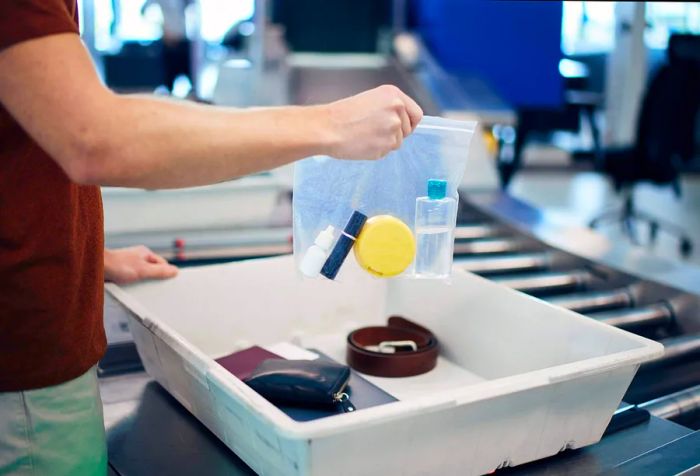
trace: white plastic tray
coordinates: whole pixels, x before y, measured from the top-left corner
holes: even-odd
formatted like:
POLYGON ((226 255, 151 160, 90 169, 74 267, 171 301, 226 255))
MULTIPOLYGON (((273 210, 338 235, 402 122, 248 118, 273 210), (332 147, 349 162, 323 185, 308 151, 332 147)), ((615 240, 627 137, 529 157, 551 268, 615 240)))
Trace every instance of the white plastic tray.
POLYGON ((467 273, 456 271, 451 284, 406 280, 381 281, 346 265, 338 282, 299 280, 291 256, 184 270, 172 281, 146 283, 122 288, 108 284, 108 290, 131 311, 130 326, 147 371, 258 473, 266 475, 369 475, 482 474, 502 466, 515 465, 549 456, 567 448, 578 448, 598 441, 640 364, 664 352, 660 344, 561 309, 467 273), (345 332, 358 326, 382 323, 390 315, 400 314, 432 329, 441 343, 441 363, 433 372, 410 379, 372 379, 401 401, 305 423, 293 421, 213 361, 217 357, 252 344, 267 345, 285 340, 315 346, 341 359, 345 332))

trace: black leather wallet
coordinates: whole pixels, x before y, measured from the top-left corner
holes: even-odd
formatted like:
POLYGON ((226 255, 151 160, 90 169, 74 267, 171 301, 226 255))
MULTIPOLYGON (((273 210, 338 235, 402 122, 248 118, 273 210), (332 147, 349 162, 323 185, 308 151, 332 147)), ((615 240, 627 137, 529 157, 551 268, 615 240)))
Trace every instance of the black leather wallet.
POLYGON ((348 395, 345 391, 351 374, 349 367, 332 362, 313 360, 289 360, 269 359, 260 363, 244 381, 252 388, 261 395, 272 402, 314 407, 339 407, 345 412, 352 412, 356 408, 350 403, 348 395))

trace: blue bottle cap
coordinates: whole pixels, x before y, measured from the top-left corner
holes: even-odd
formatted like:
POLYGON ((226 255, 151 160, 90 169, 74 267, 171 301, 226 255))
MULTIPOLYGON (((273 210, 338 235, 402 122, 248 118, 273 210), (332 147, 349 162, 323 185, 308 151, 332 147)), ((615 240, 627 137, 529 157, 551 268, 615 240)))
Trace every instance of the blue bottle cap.
POLYGON ((438 200, 442 199, 446 197, 447 187, 447 181, 438 179, 428 179, 428 197, 432 200, 438 200))

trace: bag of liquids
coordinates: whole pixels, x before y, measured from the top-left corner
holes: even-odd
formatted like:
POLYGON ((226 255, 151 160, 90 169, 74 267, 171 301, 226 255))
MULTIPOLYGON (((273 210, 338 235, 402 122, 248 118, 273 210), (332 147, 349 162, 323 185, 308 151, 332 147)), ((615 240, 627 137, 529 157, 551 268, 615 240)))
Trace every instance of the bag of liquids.
POLYGON ((313 278, 319 276, 335 280, 347 261, 355 260, 360 267, 376 277, 448 278, 451 270, 458 199, 458 189, 465 172, 470 143, 477 123, 426 116, 399 149, 378 160, 357 161, 339 160, 325 156, 312 157, 296 163, 293 196, 293 211, 294 217, 293 240, 295 260, 302 275, 313 278))

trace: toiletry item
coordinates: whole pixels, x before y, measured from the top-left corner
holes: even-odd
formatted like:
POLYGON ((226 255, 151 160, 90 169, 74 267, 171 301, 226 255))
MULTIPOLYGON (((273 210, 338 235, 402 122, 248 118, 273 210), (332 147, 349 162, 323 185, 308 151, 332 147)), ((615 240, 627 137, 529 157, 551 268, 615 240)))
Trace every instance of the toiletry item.
POLYGON ((300 270, 305 277, 314 278, 318 276, 327 258, 333 243, 334 237, 334 227, 329 225, 326 229, 320 232, 316 238, 313 245, 308 249, 301 262, 300 266, 300 270))
POLYGON ((380 277, 392 277, 400 274, 408 268, 415 258, 416 250, 416 244, 413 234, 408 226, 402 220, 390 215, 380 215, 369 218, 355 242, 354 251, 358 264, 372 275, 380 277))
POLYGON ((355 209, 352 214, 328 258, 325 262, 321 270, 321 274, 327 278, 333 280, 337 275, 344 261, 349 253, 355 242, 356 238, 365 224, 367 216, 355 209))
POLYGON ((430 179, 428 183, 428 196, 417 198, 416 203, 415 229, 417 240, 417 253, 415 267, 416 276, 422 278, 445 278, 450 275, 452 264, 457 204, 455 199, 447 196, 447 184, 446 180, 430 179))

